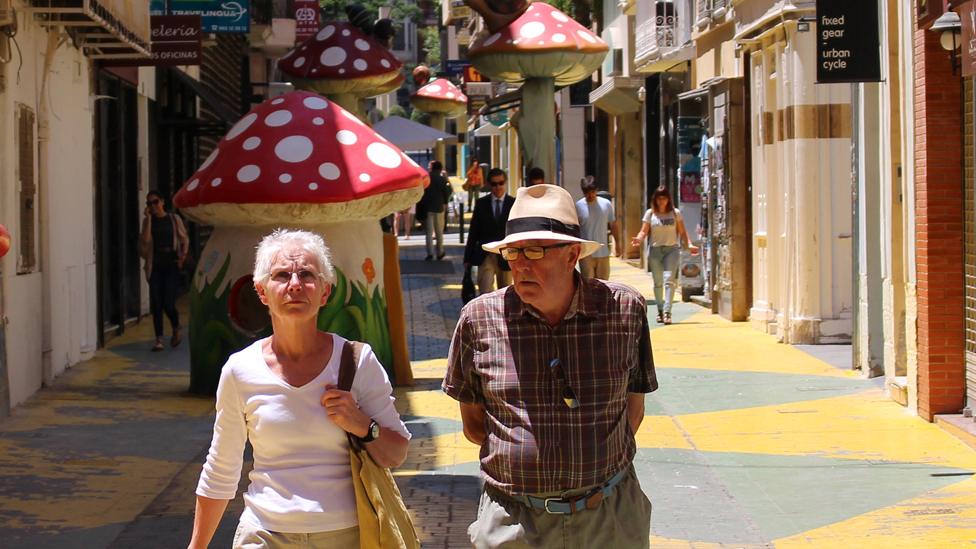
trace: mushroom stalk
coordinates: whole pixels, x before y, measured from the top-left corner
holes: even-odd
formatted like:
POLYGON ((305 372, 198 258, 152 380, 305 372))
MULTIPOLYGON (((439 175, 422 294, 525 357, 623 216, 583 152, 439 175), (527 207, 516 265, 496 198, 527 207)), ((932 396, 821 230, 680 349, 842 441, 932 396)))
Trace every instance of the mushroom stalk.
MULTIPOLYGON (((430 113, 430 127, 431 127, 444 133, 446 126, 446 116, 442 113, 430 113)), ((446 147, 443 140, 438 139, 435 145, 434 154, 434 158, 439 161, 444 165, 446 161, 446 147)))
POLYGON ((332 94, 327 94, 326 97, 336 103, 349 112, 355 115, 359 120, 365 120, 365 113, 360 110, 360 99, 357 95, 350 93, 334 93, 332 94))
POLYGON ((527 159, 526 166, 542 168, 551 179, 555 181, 555 114, 553 105, 554 89, 554 78, 535 77, 526 79, 521 89, 522 95, 522 119, 519 125, 519 137, 522 141, 527 159))

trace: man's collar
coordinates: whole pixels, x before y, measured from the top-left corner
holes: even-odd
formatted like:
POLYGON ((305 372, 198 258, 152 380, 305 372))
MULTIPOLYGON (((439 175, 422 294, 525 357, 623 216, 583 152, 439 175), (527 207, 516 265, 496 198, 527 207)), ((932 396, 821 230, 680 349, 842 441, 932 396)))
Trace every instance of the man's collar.
MULTIPOLYGON (((602 312, 603 308, 600 302, 598 293, 592 285, 593 281, 582 278, 578 271, 574 271, 574 275, 576 288, 569 308, 563 319, 569 319, 577 315, 586 318, 596 317, 602 312)), ((524 315, 529 314, 541 320, 541 315, 530 306, 522 301, 512 284, 505 295, 507 320, 516 320, 524 315)))

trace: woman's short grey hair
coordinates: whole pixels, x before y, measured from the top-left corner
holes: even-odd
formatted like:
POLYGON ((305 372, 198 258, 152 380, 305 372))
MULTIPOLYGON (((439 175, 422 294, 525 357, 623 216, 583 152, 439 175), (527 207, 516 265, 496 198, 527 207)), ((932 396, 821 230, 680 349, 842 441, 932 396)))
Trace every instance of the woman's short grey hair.
POLYGON ((253 275, 254 283, 264 285, 270 276, 270 271, 277 255, 286 244, 296 244, 313 256, 320 270, 320 276, 326 284, 332 285, 337 281, 331 258, 331 253, 323 238, 319 235, 305 230, 282 229, 278 228, 263 238, 257 247, 253 275))

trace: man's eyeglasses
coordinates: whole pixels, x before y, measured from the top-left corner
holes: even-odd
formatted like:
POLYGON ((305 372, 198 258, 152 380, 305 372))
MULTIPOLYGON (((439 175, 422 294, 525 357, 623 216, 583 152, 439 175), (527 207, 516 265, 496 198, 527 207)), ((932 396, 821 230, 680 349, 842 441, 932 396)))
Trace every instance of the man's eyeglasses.
POLYGON ((561 394, 563 400, 566 406, 571 409, 575 409, 579 407, 580 403, 571 387, 568 384, 562 366, 560 359, 556 358, 551 360, 549 365, 555 379, 562 385, 561 394))
POLYGON ((146 205, 148 206, 152 206, 157 204, 161 201, 158 199, 151 199, 146 201, 146 205))
POLYGON ((490 180, 489 183, 492 187, 502 186, 506 184, 506 180, 490 180))
POLYGON ((506 261, 512 261, 517 260, 520 254, 524 255, 527 260, 538 260, 545 257, 546 251, 550 249, 561 248, 575 244, 573 243, 564 243, 547 246, 530 246, 522 248, 508 247, 500 249, 500 253, 506 261))
POLYGON ((298 276, 299 281, 303 284, 313 284, 319 279, 319 275, 313 271, 307 270, 296 271, 298 272, 284 271, 279 271, 275 272, 270 276, 271 280, 281 284, 287 284, 291 282, 293 276, 298 276))

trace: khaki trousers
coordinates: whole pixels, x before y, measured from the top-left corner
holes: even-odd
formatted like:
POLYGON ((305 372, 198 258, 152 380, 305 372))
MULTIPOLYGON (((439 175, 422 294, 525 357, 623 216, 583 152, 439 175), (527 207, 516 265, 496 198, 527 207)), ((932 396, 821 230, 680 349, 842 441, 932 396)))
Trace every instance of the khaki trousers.
POLYGON ((599 258, 586 257, 580 260, 580 268, 582 277, 587 278, 595 278, 603 280, 608 280, 610 271, 610 256, 599 258))
POLYGON ((234 536, 233 549, 295 549, 299 548, 308 549, 359 548, 359 526, 339 530, 310 533, 284 533, 267 531, 246 523, 240 522, 234 536))
MULTIPOLYGON (((548 514, 543 510, 529 507, 487 486, 481 497, 477 519, 468 529, 469 537, 475 549, 525 549, 530 548, 553 549, 645 549, 649 547, 651 504, 641 489, 633 467, 598 508, 569 515, 548 514)), ((566 494, 571 496, 586 493, 589 489, 582 489, 566 494)))
POLYGON ((505 271, 500 267, 498 254, 488 253, 485 259, 478 267, 478 283, 479 295, 491 292, 495 289, 496 281, 498 289, 511 285, 512 281, 511 271, 505 271))

